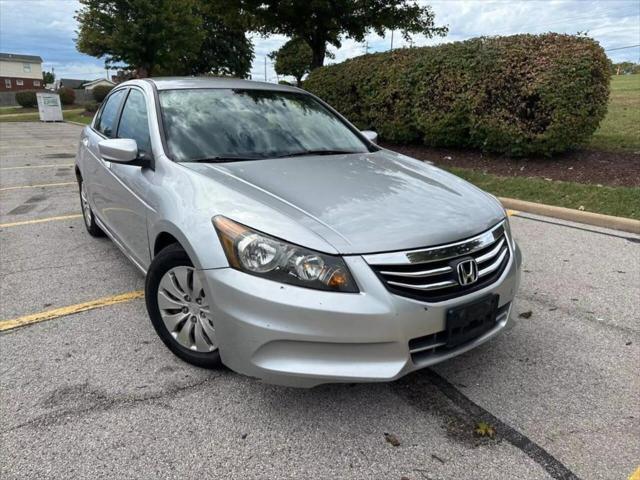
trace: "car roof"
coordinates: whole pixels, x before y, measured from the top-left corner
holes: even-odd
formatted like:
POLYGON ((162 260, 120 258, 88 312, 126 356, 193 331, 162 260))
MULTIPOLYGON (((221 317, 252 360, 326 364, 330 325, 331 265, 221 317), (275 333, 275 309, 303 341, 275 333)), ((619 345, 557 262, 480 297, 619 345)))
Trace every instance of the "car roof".
POLYGON ((205 76, 201 77, 157 77, 144 79, 153 83, 158 90, 190 89, 207 88, 219 88, 242 89, 302 92, 304 91, 292 86, 273 83, 254 81, 229 77, 222 77, 205 76))

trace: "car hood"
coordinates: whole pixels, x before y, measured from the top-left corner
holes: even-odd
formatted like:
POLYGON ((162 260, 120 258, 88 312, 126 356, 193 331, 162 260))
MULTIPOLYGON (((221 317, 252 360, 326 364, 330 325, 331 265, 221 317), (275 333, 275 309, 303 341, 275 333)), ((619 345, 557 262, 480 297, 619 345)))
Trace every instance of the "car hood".
MULTIPOLYGON (((497 200, 469 183, 429 164, 386 150, 371 153, 324 156, 294 157, 218 164, 188 163, 183 165, 232 188, 271 208, 279 211, 324 239, 338 252, 346 254, 368 253, 417 248, 441 244, 469 237, 488 229, 504 217, 504 211, 497 200)), ((261 227, 257 225, 250 226, 292 242, 299 243, 284 232, 269 231, 266 221, 261 227)))

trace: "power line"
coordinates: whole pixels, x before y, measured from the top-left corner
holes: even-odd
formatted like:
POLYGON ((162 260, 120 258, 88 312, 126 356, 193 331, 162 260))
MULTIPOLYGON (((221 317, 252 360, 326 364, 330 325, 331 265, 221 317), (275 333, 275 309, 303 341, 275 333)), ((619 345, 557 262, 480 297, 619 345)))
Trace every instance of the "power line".
POLYGON ((640 44, 636 44, 638 45, 633 45, 629 46, 619 47, 607 49, 604 50, 606 51, 612 51, 626 49, 640 47, 640 44))

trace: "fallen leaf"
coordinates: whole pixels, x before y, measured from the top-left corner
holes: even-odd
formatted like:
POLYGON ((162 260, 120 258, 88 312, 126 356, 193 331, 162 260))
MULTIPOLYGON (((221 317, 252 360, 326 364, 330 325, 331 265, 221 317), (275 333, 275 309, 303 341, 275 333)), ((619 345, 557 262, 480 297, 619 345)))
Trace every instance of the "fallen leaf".
POLYGON ((494 427, 483 421, 479 421, 476 425, 474 432, 477 436, 483 437, 494 438, 496 433, 494 427))
POLYGON ((396 435, 389 433, 384 432, 384 436, 386 441, 395 447, 398 447, 400 444, 400 442, 396 435))
POLYGON ((585 210, 585 207, 581 205, 580 205, 578 209, 578 210, 583 211, 585 210))
POLYGON ((528 319, 529 318, 532 316, 532 311, 530 310, 528 311, 526 311, 519 314, 519 317, 522 318, 528 319))

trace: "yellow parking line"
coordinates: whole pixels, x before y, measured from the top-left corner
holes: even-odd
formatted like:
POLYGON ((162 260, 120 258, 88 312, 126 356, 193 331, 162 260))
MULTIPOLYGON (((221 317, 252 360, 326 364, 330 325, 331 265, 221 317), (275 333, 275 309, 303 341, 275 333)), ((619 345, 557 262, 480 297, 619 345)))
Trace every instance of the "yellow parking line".
POLYGON ((58 183, 42 184, 32 185, 16 186, 0 188, 0 191, 6 191, 20 189, 36 188, 61 186, 76 185, 76 182, 61 182, 63 183, 58 183))
POLYGON ((630 475, 628 480, 640 480, 640 467, 639 467, 630 475))
POLYGON ((519 212, 519 211, 508 209, 507 210, 506 209, 508 217, 509 216, 513 216, 518 214, 519 212))
POLYGON ((4 228, 41 223, 55 221, 72 219, 81 218, 83 214, 71 214, 67 215, 51 217, 36 219, 22 221, 0 224, 0 228, 4 228))
POLYGON ((6 320, 0 320, 0 331, 5 331, 28 325, 78 313, 130 301, 137 299, 143 298, 144 294, 143 290, 139 290, 112 296, 98 299, 83 303, 68 306, 49 310, 37 313, 6 320))
POLYGON ((14 170, 27 169, 46 168, 65 167, 69 167, 75 165, 72 163, 68 163, 64 164, 56 164, 34 165, 23 166, 7 167, 0 167, 0 170, 14 170))

